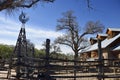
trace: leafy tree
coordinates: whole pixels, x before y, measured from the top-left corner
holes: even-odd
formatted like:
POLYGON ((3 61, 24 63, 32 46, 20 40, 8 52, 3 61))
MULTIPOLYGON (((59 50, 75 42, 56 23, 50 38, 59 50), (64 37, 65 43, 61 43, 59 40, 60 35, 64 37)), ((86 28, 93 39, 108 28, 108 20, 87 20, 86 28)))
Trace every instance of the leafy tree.
MULTIPOLYGON (((57 57, 60 52, 61 54, 61 50, 60 46, 55 43, 51 43, 50 46, 50 57, 52 57, 56 58, 56 55, 57 57)), ((43 50, 47 49, 46 48, 46 42, 43 42, 42 47, 43 45, 43 50)))
POLYGON ((87 22, 87 24, 85 26, 84 32, 82 33, 80 32, 80 28, 81 29, 76 20, 76 18, 73 14, 73 11, 68 11, 64 13, 63 14, 63 18, 58 19, 58 25, 56 27, 58 31, 65 30, 66 33, 62 36, 58 37, 55 41, 55 43, 57 43, 69 46, 74 52, 75 54, 74 60, 75 58, 77 61, 78 56, 78 52, 82 49, 86 47, 85 42, 87 42, 86 38, 84 37, 85 35, 98 33, 103 31, 104 27, 99 21, 94 22, 92 21, 87 22))
POLYGON ((10 55, 13 51, 14 47, 13 46, 5 45, 1 44, 0 47, 0 56, 2 59, 6 59, 10 57, 10 55))
POLYGON ((68 60, 73 60, 74 59, 74 55, 72 54, 67 53, 66 56, 68 60))
POLYGON ((45 50, 43 49, 37 50, 39 49, 35 49, 35 57, 40 57, 38 58, 43 57, 41 58, 45 57, 45 50))
MULTIPOLYGON (((0 44, 0 58, 3 59, 8 59, 13 52, 14 50, 14 46, 10 45, 6 45, 0 44)), ((41 49, 42 50, 39 50, 35 48, 35 57, 44 57, 45 55, 45 51, 41 49)), ((29 46, 28 45, 28 47, 29 47, 29 46)), ((29 51, 29 53, 30 53, 30 52, 29 51)))

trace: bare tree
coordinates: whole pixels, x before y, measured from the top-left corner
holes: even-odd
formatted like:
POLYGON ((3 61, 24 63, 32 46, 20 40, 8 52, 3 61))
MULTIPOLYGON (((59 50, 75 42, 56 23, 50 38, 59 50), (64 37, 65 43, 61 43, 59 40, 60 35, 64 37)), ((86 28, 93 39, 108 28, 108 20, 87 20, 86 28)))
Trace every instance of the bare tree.
POLYGON ((80 28, 76 20, 76 17, 74 16, 72 11, 68 11, 65 13, 63 13, 63 18, 60 18, 58 21, 58 25, 56 27, 58 31, 63 30, 65 30, 66 33, 62 36, 58 37, 55 41, 57 43, 69 46, 74 52, 75 54, 75 59, 79 58, 78 57, 78 52, 82 49, 86 47, 86 45, 81 45, 83 44, 87 41, 86 38, 83 37, 88 34, 93 34, 98 33, 103 31, 104 27, 98 20, 97 22, 89 21, 85 26, 84 32, 81 34, 80 32, 80 28))
POLYGON ((14 10, 20 8, 18 9, 23 8, 30 8, 34 5, 39 2, 54 2, 54 0, 0 0, 0 11, 5 10, 14 10))
MULTIPOLYGON (((55 43, 57 43, 69 46, 74 52, 75 56, 74 54, 74 61, 75 59, 74 66, 78 65, 76 63, 76 62, 78 59, 78 52, 82 49, 86 47, 86 45, 82 45, 86 42, 88 41, 84 38, 85 35, 90 34, 94 34, 100 32, 102 32, 104 28, 104 26, 98 21, 96 22, 90 21, 86 24, 84 32, 81 34, 80 32, 80 28, 76 20, 76 17, 74 16, 72 11, 68 11, 64 13, 63 14, 63 18, 58 19, 58 25, 56 27, 58 31, 63 30, 65 30, 66 33, 62 36, 58 37, 55 41, 55 43)), ((76 68, 74 68, 74 76, 76 76, 76 68)), ((76 78, 73 79, 76 80, 76 78)))

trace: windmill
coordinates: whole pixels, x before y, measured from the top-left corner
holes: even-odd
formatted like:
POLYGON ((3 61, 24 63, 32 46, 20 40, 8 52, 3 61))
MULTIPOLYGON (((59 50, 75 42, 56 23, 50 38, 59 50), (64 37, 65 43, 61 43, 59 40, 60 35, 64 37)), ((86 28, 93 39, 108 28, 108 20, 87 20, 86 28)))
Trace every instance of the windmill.
MULTIPOLYGON (((22 26, 19 33, 15 48, 14 47, 14 51, 12 55, 11 56, 11 61, 12 61, 13 59, 17 61, 12 62, 10 62, 10 68, 11 70, 11 66, 14 64, 16 68, 16 77, 18 80, 21 76, 25 76, 25 77, 29 75, 23 73, 28 73, 28 68, 26 66, 22 66, 25 64, 31 62, 27 60, 26 57, 33 57, 34 55, 34 45, 27 39, 26 38, 25 24, 29 19, 29 17, 23 12, 22 12, 19 17, 19 19, 22 24, 22 26)), ((9 71, 9 75, 11 73, 10 69, 9 71)))

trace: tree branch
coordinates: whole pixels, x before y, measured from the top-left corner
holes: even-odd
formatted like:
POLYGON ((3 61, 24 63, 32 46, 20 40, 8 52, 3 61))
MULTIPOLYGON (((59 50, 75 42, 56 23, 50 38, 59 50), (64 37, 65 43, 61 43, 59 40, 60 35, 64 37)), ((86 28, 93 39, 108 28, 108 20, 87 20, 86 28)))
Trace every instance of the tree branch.
POLYGON ((72 41, 71 41, 68 39, 66 38, 69 36, 65 36, 61 37, 58 37, 55 41, 55 43, 63 44, 68 46, 72 48, 73 50, 73 45, 72 41))
POLYGON ((5 1, 0 4, 0 11, 1 11, 7 8, 11 7, 11 6, 13 2, 13 0, 7 0, 5 1))
POLYGON ((26 8, 24 7, 29 8, 33 6, 33 5, 40 1, 41 0, 34 0, 36 1, 31 1, 33 2, 27 5, 23 4, 25 5, 19 5, 16 7, 21 7, 26 8))
POLYGON ((87 47, 85 46, 83 47, 79 47, 78 50, 79 52, 81 49, 85 49, 87 47))
POLYGON ((84 33, 80 35, 79 39, 80 39, 84 36, 90 33, 86 32, 84 32, 84 33))
POLYGON ((28 8, 32 7, 32 6, 40 1, 41 2, 54 2, 54 0, 32 0, 30 1, 31 3, 28 2, 27 4, 22 4, 25 3, 26 0, 21 0, 17 1, 13 0, 6 0, 0 3, 0 11, 7 9, 14 9, 18 7, 20 8, 20 7, 24 8, 28 8))
POLYGON ((89 0, 87 0, 87 5, 88 9, 93 9, 93 8, 90 3, 92 2, 89 0))

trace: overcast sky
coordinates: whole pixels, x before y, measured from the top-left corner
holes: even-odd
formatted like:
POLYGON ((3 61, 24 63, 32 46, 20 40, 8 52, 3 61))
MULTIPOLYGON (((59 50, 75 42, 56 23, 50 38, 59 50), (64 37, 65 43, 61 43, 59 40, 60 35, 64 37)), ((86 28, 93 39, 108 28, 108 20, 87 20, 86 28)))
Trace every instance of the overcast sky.
MULTIPOLYGON (((86 0, 57 0, 53 3, 37 3, 39 4, 34 7, 29 9, 24 9, 23 11, 28 15, 30 19, 26 24, 26 28, 27 38, 30 39, 31 43, 32 41, 38 49, 42 48, 41 45, 46 39, 47 38, 53 40, 57 37, 63 34, 62 32, 56 32, 55 28, 56 28, 57 23, 57 19, 61 18, 62 16, 61 14, 69 10, 73 10, 74 12, 74 14, 77 18, 77 20, 81 28, 81 30, 88 21, 100 21, 104 26, 105 24, 105 30, 109 27, 111 27, 120 28, 120 0, 91 0, 91 5, 93 8, 93 10, 89 10, 87 7, 87 5, 86 0)), ((21 27, 21 23, 18 18, 21 12, 22 11, 17 12, 12 15, 6 15, 6 13, 5 11, 1 11, 0 14, 0 43, 4 44, 15 45, 19 32, 19 31, 21 27)), ((65 53, 70 52, 72 51, 64 46, 62 49, 65 53)), ((93 36, 95 36, 94 34, 93 36)))

